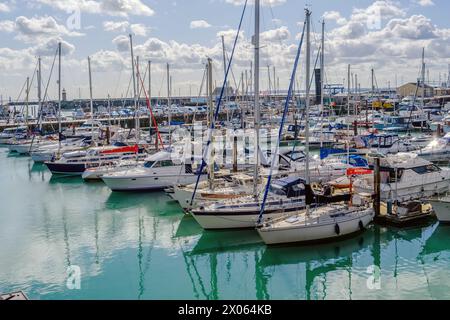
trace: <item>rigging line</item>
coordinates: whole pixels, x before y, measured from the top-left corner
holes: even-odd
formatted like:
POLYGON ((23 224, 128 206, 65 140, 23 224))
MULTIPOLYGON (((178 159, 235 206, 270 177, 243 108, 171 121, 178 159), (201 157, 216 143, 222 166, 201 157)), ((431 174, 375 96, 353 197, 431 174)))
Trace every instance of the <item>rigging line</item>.
POLYGON ((296 74, 302 47, 305 33, 306 29, 307 19, 305 19, 302 35, 298 48, 292 73, 289 87, 288 94, 286 98, 282 119, 280 125, 276 147, 271 164, 270 173, 268 177, 263 199, 261 206, 260 214, 258 220, 259 225, 262 221, 269 190, 271 184, 272 176, 276 160, 278 155, 279 147, 283 131, 284 124, 286 119, 287 112, 289 108, 290 99, 292 95, 293 85, 295 81, 296 74))
MULTIPOLYGON (((269 8, 272 19, 272 26, 273 26, 275 30, 277 27, 274 22, 276 19, 273 11, 273 7, 270 1, 269 3, 269 8)), ((279 37, 278 35, 277 40, 281 46, 282 42, 281 37, 279 37)))
POLYGON ((17 104, 20 98, 27 83, 26 79, 19 93, 19 95, 16 101, 17 104))
POLYGON ((133 77, 131 74, 127 90, 124 96, 123 95, 122 104, 122 108, 124 108, 126 103, 126 100, 128 96, 130 89, 132 81, 132 77, 133 77))
POLYGON ((226 84, 233 60, 235 51, 238 41, 241 30, 242 24, 245 14, 248 2, 248 0, 245 0, 244 6, 240 20, 239 25, 234 42, 230 60, 228 64, 226 72, 219 99, 218 99, 215 112, 214 117, 211 122, 211 127, 208 134, 208 141, 203 154, 202 161, 201 165, 197 173, 198 176, 193 194, 191 200, 191 204, 192 206, 197 191, 199 182, 200 182, 201 174, 203 170, 206 165, 205 159, 208 153, 208 150, 211 143, 213 131, 215 128, 215 123, 217 120, 219 113, 221 104, 224 94, 226 84))
POLYGON ((119 86, 121 82, 122 75, 124 67, 122 63, 122 65, 119 73, 119 75, 116 86, 113 93, 113 97, 117 97, 117 93, 119 86))
MULTIPOLYGON (((54 67, 58 53, 58 49, 57 48, 54 58, 50 72, 46 87, 43 99, 43 101, 45 101, 47 96, 48 90, 50 83, 54 67)), ((42 77, 41 78, 42 80, 42 77)))
MULTIPOLYGON (((145 86, 140 73, 138 73, 140 82, 141 82, 141 88, 142 88, 146 99, 146 103, 151 115, 156 131, 157 135, 157 140, 158 138, 160 142, 163 149, 164 149, 164 145, 157 123, 156 118, 155 118, 152 110, 150 101, 149 97, 145 88, 145 86)), ((151 131, 151 125, 149 125, 150 129, 151 131)), ((145 79, 145 74, 144 77, 145 79)))

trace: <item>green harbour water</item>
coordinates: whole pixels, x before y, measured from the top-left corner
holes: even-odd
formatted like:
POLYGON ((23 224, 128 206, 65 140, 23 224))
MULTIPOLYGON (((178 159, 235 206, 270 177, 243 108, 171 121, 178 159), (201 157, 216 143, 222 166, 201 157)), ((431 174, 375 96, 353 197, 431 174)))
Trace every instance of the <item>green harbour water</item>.
POLYGON ((203 231, 193 218, 185 216, 179 206, 163 193, 113 193, 101 183, 85 183, 79 178, 53 178, 44 165, 34 165, 30 158, 9 154, 6 148, 0 149, 0 293, 22 290, 32 299, 255 299, 450 299, 450 227, 433 222, 422 227, 400 230, 392 228, 373 226, 363 233, 349 239, 327 244, 303 246, 265 247, 254 230, 238 231, 203 231), (80 270, 80 289, 69 289, 67 285, 67 266, 78 266, 80 270))

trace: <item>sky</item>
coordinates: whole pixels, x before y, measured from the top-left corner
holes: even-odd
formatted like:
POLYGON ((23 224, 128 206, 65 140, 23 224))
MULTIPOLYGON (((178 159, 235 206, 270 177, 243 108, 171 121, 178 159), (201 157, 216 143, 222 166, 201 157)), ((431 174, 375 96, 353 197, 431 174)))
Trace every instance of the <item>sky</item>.
MULTIPOLYGON (((33 78, 38 56, 42 56, 43 82, 48 85, 48 97, 54 100, 57 96, 56 64, 51 79, 49 77, 58 42, 62 42, 62 87, 67 90, 68 99, 87 98, 89 93, 87 56, 91 57, 94 98, 105 98, 108 94, 115 98, 130 96, 131 62, 128 34, 133 34, 134 53, 140 58, 140 69, 143 74, 148 61, 152 61, 152 95, 167 96, 166 63, 170 64, 172 83, 172 95, 198 95, 207 58, 213 58, 215 80, 219 86, 223 80, 223 65, 221 35, 225 37, 226 52, 230 57, 233 42, 244 6, 244 0, 0 0, 0 93, 5 101, 18 99, 27 77, 33 78)), ((450 2, 443 0, 348 0, 344 1, 318 0, 313 1, 291 0, 261 0, 261 89, 268 90, 268 65, 273 79, 273 66, 282 91, 286 90, 303 26, 306 5, 312 12, 312 45, 313 63, 320 45, 321 21, 325 18, 325 79, 328 84, 346 83, 348 63, 362 88, 370 86, 370 69, 374 69, 378 87, 392 87, 417 79, 420 73, 422 48, 425 47, 428 81, 446 80, 450 62, 450 2)), ((254 28, 254 0, 249 0, 232 66, 234 75, 230 84, 236 86, 247 69, 249 75, 253 52, 251 41, 254 28)), ((298 85, 305 87, 304 49, 297 79, 298 85)), ((35 79, 30 90, 30 100, 36 99, 37 94, 35 79)))

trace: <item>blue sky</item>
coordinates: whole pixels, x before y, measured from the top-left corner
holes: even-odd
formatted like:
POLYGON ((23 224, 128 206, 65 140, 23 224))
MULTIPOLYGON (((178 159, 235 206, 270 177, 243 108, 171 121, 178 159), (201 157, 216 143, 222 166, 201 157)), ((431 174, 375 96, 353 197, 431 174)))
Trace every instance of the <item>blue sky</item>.
MULTIPOLYGON (((167 61, 173 65, 173 94, 198 90, 207 56, 212 56, 215 64, 215 77, 219 83, 222 77, 220 36, 224 31, 228 52, 241 13, 243 0, 30 0, 0 0, 0 93, 5 97, 16 98, 26 77, 32 75, 37 55, 44 56, 44 77, 48 73, 57 41, 62 41, 66 53, 63 59, 63 85, 71 97, 78 96, 79 87, 83 96, 87 96, 87 55, 92 56, 95 96, 110 94, 117 97, 126 94, 130 71, 126 37, 130 32, 135 34, 136 53, 143 61, 152 60, 154 64, 154 94, 164 94, 164 65, 167 61), (70 24, 71 18, 79 16, 79 24, 70 24)), ((327 82, 344 82, 347 64, 351 63, 353 72, 358 74, 362 87, 367 86, 371 67, 375 68, 379 86, 387 86, 388 82, 415 81, 419 70, 421 47, 426 49, 431 80, 443 79, 450 63, 450 2, 442 0, 413 0, 389 1, 349 0, 345 1, 315 0, 310 7, 313 13, 314 30, 319 32, 319 21, 324 15, 327 23, 326 28, 327 82), (379 20, 368 21, 379 14, 379 20)), ((277 66, 281 87, 286 86, 301 27, 306 1, 296 0, 263 0, 262 19, 263 44, 262 53, 262 87, 267 88, 266 65, 277 66)), ((250 40, 253 28, 253 6, 250 6, 244 20, 243 33, 236 55, 236 63, 233 68, 237 81, 244 70, 248 69, 252 58, 250 40)), ((50 96, 54 95, 56 86, 50 86, 50 96)))

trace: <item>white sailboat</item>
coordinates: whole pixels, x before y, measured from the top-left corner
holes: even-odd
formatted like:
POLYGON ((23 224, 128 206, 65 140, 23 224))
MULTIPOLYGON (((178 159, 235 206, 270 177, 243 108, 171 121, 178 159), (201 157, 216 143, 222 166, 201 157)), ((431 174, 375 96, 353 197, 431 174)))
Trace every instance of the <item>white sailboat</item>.
MULTIPOLYGON (((354 233, 365 228, 373 219, 374 215, 374 210, 363 201, 356 201, 359 199, 354 199, 353 205, 341 204, 326 205, 322 207, 310 208, 310 195, 306 194, 306 208, 295 213, 269 221, 265 220, 257 228, 258 233, 266 244, 278 244, 326 240, 354 233)), ((309 155, 309 130, 308 126, 309 98, 310 88, 309 84, 310 74, 310 11, 306 8, 306 34, 307 38, 306 61, 306 140, 306 154, 309 155)), ((306 162, 306 185, 310 185, 309 170, 309 158, 307 155, 306 162)))

